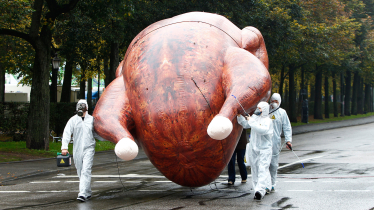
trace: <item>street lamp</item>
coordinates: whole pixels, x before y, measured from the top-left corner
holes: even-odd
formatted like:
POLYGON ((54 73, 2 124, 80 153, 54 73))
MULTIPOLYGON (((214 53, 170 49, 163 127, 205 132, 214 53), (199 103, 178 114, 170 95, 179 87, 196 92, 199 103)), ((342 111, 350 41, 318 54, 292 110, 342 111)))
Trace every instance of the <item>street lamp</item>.
POLYGON ((54 58, 52 60, 53 69, 58 69, 60 65, 60 60, 57 55, 57 53, 56 53, 54 58))
POLYGON ((51 93, 50 98, 51 102, 57 102, 57 76, 60 64, 60 60, 57 55, 57 53, 55 53, 55 57, 52 60, 52 68, 53 66, 52 72, 52 76, 51 81, 52 79, 51 88, 51 93))

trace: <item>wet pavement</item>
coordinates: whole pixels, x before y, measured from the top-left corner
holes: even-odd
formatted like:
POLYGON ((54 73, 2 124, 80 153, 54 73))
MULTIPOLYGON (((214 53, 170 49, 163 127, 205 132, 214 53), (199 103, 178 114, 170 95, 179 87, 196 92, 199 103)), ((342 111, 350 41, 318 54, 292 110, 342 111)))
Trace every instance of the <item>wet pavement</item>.
MULTIPOLYGON (((276 191, 268 195, 260 202, 253 199, 252 185, 248 177, 248 183, 244 184, 237 181, 234 186, 223 185, 227 182, 227 170, 223 171, 221 175, 215 182, 203 187, 195 188, 182 187, 168 180, 158 172, 141 150, 136 160, 127 162, 116 159, 113 151, 96 153, 94 162, 92 182, 93 198, 83 204, 75 200, 78 192, 78 179, 74 168, 57 168, 55 159, 0 164, 0 174, 2 178, 0 185, 0 209, 49 209, 53 208, 66 209, 249 209, 253 208, 264 209, 374 209, 374 131, 373 127, 374 117, 368 117, 361 121, 363 125, 352 126, 344 122, 347 127, 315 132, 308 132, 315 125, 300 126, 293 129, 294 133, 303 133, 294 136, 293 149, 304 164, 304 168, 293 153, 285 149, 281 151, 276 191)), ((329 127, 329 122, 324 125, 315 124, 321 128, 329 127)), ((357 120, 351 120, 357 125, 357 120)))

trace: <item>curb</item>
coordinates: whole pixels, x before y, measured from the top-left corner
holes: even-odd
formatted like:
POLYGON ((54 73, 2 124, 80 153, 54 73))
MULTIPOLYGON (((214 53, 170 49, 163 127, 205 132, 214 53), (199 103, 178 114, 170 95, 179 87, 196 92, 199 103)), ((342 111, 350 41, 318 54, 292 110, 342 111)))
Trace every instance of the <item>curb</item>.
MULTIPOLYGON (((330 130, 332 129, 348 127, 353 126, 362 125, 372 123, 374 123, 374 116, 367 116, 369 117, 358 118, 346 120, 336 121, 323 123, 319 123, 313 124, 317 127, 311 126, 312 124, 303 125, 292 128, 292 135, 297 135, 311 132, 320 131, 330 130), (301 130, 305 128, 309 128, 310 129, 301 130)), ((283 133, 282 132, 282 137, 284 137, 283 133)))

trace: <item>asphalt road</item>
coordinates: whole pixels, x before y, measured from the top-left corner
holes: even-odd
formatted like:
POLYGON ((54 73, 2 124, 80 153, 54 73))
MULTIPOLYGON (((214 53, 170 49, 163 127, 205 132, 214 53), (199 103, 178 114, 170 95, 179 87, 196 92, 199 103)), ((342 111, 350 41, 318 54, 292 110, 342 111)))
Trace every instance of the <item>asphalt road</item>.
MULTIPOLYGON (((281 153, 277 187, 275 192, 268 195, 261 201, 253 200, 254 195, 251 189, 252 185, 249 178, 249 183, 243 184, 236 182, 234 186, 223 185, 227 182, 227 170, 223 171, 220 177, 210 185, 194 189, 183 187, 169 181, 158 172, 146 157, 142 154, 135 160, 128 162, 118 161, 118 169, 114 154, 97 155, 104 158, 94 161, 102 163, 96 165, 93 169, 92 188, 94 192, 91 200, 84 203, 76 201, 78 190, 78 180, 74 168, 59 171, 48 169, 49 160, 41 161, 48 170, 44 173, 33 175, 22 174, 22 178, 14 178, 10 177, 1 183, 0 190, 0 209, 129 209, 293 209, 374 209, 374 123, 362 125, 307 133, 293 136, 293 147, 295 152, 304 164, 304 168, 293 153, 285 149, 281 153)), ((0 168, 1 173, 13 167, 4 163, 0 168)), ((18 163, 22 165, 12 165, 20 172, 23 166, 27 168, 27 163, 18 163)))

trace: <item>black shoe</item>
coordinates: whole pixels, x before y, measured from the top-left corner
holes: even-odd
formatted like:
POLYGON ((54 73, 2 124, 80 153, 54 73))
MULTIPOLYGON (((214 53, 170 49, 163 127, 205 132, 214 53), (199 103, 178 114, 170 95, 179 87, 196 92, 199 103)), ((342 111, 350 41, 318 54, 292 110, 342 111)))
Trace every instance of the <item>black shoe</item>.
POLYGON ((234 185, 234 182, 230 181, 226 182, 228 183, 221 183, 224 185, 230 185, 228 186, 234 185))
POLYGON ((261 200, 262 198, 262 196, 260 192, 258 191, 256 192, 255 193, 255 197, 254 198, 258 200, 261 200))
POLYGON ((77 199, 78 201, 85 202, 86 200, 83 196, 79 196, 77 199))
POLYGON ((85 201, 86 199, 86 201, 90 199, 91 197, 92 196, 87 196, 89 197, 86 197, 85 201))

